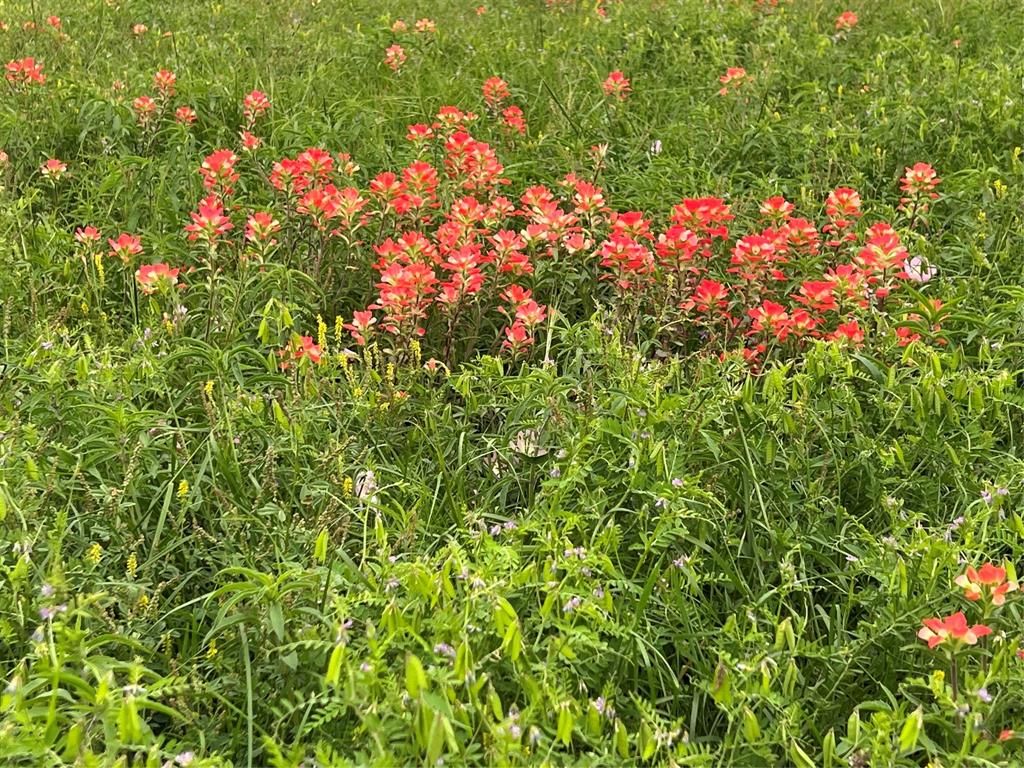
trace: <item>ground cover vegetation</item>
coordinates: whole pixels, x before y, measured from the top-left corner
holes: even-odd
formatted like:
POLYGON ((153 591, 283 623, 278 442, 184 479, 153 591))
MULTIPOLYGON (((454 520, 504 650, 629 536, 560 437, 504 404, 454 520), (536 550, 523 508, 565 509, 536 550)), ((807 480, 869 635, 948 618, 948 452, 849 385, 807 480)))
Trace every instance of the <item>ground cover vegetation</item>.
POLYGON ((154 3, 150 0, 0 2, 0 350, 0 760, 4 765, 159 766, 635 765, 698 766, 1012 766, 1024 761, 1024 628, 1017 582, 1024 546, 1021 377, 1024 366, 1024 12, 1015 0, 836 2, 817 0, 491 0, 154 3))

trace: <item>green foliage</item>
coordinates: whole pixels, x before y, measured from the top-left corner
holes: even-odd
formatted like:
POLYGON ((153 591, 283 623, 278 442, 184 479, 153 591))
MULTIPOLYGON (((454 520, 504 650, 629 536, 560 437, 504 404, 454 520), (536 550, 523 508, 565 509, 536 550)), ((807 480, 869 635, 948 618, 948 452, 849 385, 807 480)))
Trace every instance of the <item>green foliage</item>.
POLYGON ((967 603, 953 581, 968 565, 1001 564, 1016 583, 1024 546, 1021 461, 1024 204, 1022 45, 1011 0, 864 4, 854 30, 835 35, 836 4, 607 3, 606 19, 590 3, 490 2, 481 16, 466 1, 429 4, 438 32, 400 36, 410 61, 396 74, 382 64, 395 19, 415 20, 416 3, 318 2, 124 3, 88 0, 67 9, 64 40, 45 24, 46 4, 5 4, 4 60, 33 55, 46 63, 47 88, 31 95, 11 90, 0 111, 6 163, 0 193, 0 659, 9 685, 0 698, 0 763, 13 766, 590 765, 990 766, 1019 764, 1024 715, 1021 604, 967 603), (346 150, 372 176, 409 158, 405 129, 447 104, 480 105, 480 82, 497 73, 510 83, 531 127, 522 142, 496 138, 510 179, 532 184, 590 167, 590 145, 610 144, 601 179, 613 203, 664 215, 684 194, 719 193, 751 211, 766 194, 783 194, 809 210, 836 184, 854 184, 879 216, 894 216, 903 167, 927 160, 944 179, 927 226, 907 246, 940 267, 943 307, 913 320, 927 338, 901 348, 887 333, 860 349, 823 340, 756 370, 735 356, 669 353, 573 285, 546 327, 533 365, 480 353, 461 366, 426 368, 413 348, 396 362, 371 345, 355 354, 333 323, 365 286, 317 279, 300 258, 224 274, 212 260, 190 275, 186 318, 164 292, 145 297, 113 266, 103 280, 75 255, 74 228, 100 220, 112 231, 142 232, 154 259, 181 264, 190 246, 180 231, 202 190, 196 167, 213 148, 236 144, 243 95, 258 85, 273 98, 264 139, 276 157, 316 145, 346 150), (196 124, 140 132, 129 104, 165 65, 177 72, 179 96, 200 114, 196 124), (963 610, 994 633, 950 654, 915 639, 922 619, 963 610), (281 369, 278 352, 321 318, 322 362, 281 369), (717 98, 720 73, 740 63, 754 76, 744 99, 717 98), (629 74, 634 94, 621 106, 604 99, 600 83, 613 68, 629 74), (43 181, 38 166, 56 156, 72 168, 60 185, 43 181))

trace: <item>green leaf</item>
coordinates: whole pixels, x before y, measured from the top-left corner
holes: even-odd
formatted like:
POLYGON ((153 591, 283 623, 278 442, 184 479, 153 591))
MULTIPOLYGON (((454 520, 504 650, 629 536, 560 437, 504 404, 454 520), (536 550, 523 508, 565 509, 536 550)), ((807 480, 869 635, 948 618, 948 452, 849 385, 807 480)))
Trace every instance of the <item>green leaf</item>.
POLYGON ((321 531, 316 540, 314 550, 314 561, 318 563, 324 563, 326 559, 329 539, 328 531, 325 527, 321 531))
POLYGON ((756 714, 748 707, 744 707, 742 711, 744 737, 748 743, 754 744, 761 740, 761 729, 756 714))
POLYGON ((268 617, 272 630, 279 641, 283 641, 285 633, 285 621, 283 611, 283 606, 278 601, 272 601, 268 607, 268 617))
POLYGON ((620 720, 616 720, 614 737, 616 749, 619 755, 623 759, 629 759, 629 742, 627 730, 620 720))
POLYGON ((815 764, 812 759, 801 747, 796 741, 792 741, 790 749, 790 754, 791 760, 795 768, 815 768, 815 764))
POLYGON ((427 687, 427 680, 425 671, 419 659, 413 653, 408 653, 406 657, 405 674, 406 689, 409 695, 414 699, 419 698, 421 692, 425 691, 427 687))
POLYGON ((329 660, 325 677, 325 683, 331 686, 335 686, 339 683, 341 667, 345 653, 345 645, 339 643, 333 649, 329 660))
POLYGON ((428 736, 426 753, 428 765, 435 765, 440 757, 444 747, 445 742, 446 720, 440 712, 435 712, 433 720, 431 724, 428 736))
POLYGON ((273 400, 272 407, 275 419, 282 429, 287 430, 290 428, 290 423, 285 413, 280 404, 277 400, 273 400))
POLYGON ((916 749, 923 723, 923 708, 919 706, 915 711, 908 716, 901 730, 899 738, 900 752, 908 753, 916 749))
POLYGON ((561 741, 564 745, 568 746, 571 741, 575 723, 575 719, 569 704, 565 704, 560 707, 559 711, 556 735, 557 740, 561 741))

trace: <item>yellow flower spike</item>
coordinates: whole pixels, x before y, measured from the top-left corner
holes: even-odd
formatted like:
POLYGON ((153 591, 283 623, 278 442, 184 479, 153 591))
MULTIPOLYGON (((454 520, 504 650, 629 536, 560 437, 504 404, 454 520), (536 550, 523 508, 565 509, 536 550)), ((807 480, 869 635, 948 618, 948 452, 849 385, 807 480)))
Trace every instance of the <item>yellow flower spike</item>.
POLYGON ((212 399, 214 390, 215 382, 212 380, 207 380, 204 386, 204 392, 207 398, 208 399, 212 399))
POLYGON ((345 498, 352 495, 354 487, 354 482, 352 478, 348 476, 346 476, 343 481, 342 486, 342 493, 345 498))
POLYGON ((103 552, 103 548, 98 542, 94 542, 87 551, 86 558, 92 565, 98 565, 101 560, 103 552))
POLYGON ((190 486, 187 480, 181 480, 178 487, 177 492, 177 497, 180 502, 184 502, 188 495, 190 490, 190 486))
POLYGON ((212 639, 209 644, 206 655, 207 660, 213 660, 217 656, 219 652, 217 648, 216 640, 212 639))
POLYGON ((126 577, 130 580, 134 580, 136 576, 138 565, 137 555, 133 552, 128 556, 126 567, 126 577))
POLYGON ((335 321, 334 336, 335 342, 338 347, 341 347, 341 345, 343 334, 344 319, 340 316, 336 316, 335 321))
POLYGON ((327 348, 327 327, 325 322, 320 314, 317 315, 318 344, 323 352, 326 352, 327 348))

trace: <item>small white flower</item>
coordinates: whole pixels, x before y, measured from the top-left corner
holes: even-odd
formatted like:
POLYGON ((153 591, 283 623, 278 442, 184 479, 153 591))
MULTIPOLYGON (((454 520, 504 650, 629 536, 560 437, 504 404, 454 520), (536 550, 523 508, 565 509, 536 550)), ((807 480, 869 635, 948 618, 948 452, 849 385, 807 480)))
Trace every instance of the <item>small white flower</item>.
POLYGON ((906 264, 904 270, 910 280, 920 283, 926 283, 936 276, 938 271, 936 267, 930 265, 919 256, 913 256, 906 264))

